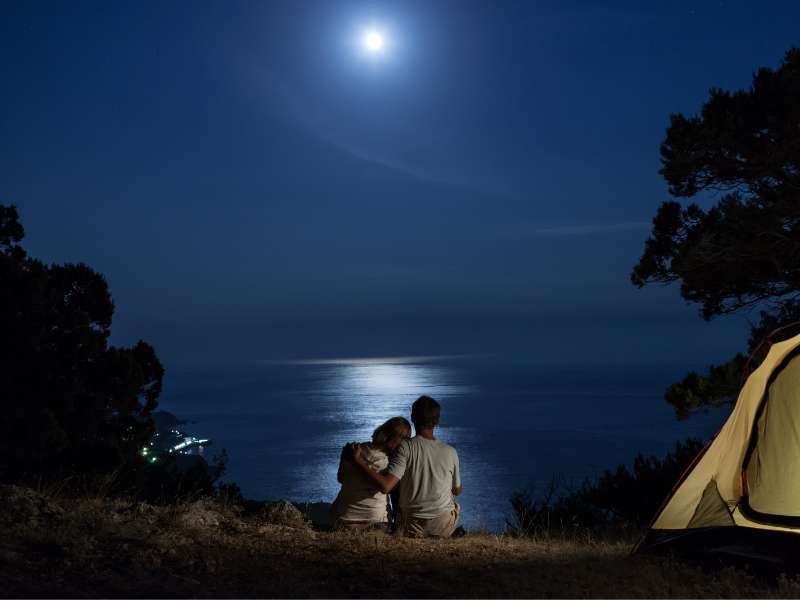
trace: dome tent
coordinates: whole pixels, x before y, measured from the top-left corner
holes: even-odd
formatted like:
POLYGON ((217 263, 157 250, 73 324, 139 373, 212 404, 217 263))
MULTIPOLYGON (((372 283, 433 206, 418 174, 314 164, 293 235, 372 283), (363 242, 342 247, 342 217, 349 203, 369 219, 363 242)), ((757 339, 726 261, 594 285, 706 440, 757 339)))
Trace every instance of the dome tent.
POLYGON ((779 571, 800 571, 800 429, 800 334, 788 340, 774 344, 760 366, 750 375, 741 390, 734 408, 724 425, 684 474, 658 512, 635 552, 671 552, 698 559, 729 559, 758 564, 779 571))

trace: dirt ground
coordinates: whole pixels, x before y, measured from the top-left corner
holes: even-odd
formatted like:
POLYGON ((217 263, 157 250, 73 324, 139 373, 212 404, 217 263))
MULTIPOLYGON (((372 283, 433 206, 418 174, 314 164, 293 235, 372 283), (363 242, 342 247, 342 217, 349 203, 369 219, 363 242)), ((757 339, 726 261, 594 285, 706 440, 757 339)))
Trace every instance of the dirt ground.
POLYGON ((0 595, 10 597, 664 597, 800 597, 800 582, 783 578, 767 584, 742 571, 730 569, 707 573, 672 559, 629 555, 630 544, 588 540, 524 539, 503 535, 473 534, 450 540, 415 540, 379 533, 334 533, 314 531, 289 506, 278 506, 246 518, 209 501, 166 507, 99 499, 53 500, 21 487, 0 486, 0 499, 7 509, 0 520, 4 532, 0 539, 0 595))

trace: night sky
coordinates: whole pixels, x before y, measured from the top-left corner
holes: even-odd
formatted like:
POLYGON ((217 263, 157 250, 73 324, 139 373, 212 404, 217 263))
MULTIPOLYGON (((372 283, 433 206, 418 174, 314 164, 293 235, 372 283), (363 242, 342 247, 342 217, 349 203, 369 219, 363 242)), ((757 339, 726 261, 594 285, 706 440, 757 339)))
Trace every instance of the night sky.
POLYGON ((745 348, 746 315, 707 324, 681 300, 677 286, 636 289, 628 282, 658 205, 668 198, 657 154, 672 112, 698 112, 711 87, 742 89, 759 66, 777 67, 786 49, 799 44, 800 2, 660 2, 294 2, 1 3, 0 8, 0 203, 19 207, 29 252, 47 261, 86 262, 107 276, 116 305, 113 342, 125 345, 142 338, 153 344, 168 366, 182 361, 518 352, 550 362, 696 361, 699 368, 745 348), (377 57, 366 56, 360 37, 372 25, 384 32, 387 48, 377 57))

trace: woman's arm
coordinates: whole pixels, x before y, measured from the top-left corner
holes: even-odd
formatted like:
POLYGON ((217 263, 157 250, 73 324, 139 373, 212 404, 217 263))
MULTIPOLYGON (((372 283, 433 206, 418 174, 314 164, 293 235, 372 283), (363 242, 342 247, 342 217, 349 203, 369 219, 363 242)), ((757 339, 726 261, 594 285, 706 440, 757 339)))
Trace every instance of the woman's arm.
MULTIPOLYGON (((376 487, 376 488, 387 495, 396 486, 399 481, 397 477, 379 472, 371 469, 361 454, 361 448, 357 445, 349 446, 349 457, 351 461, 376 487)), ((348 452, 348 446, 344 449, 348 452)))

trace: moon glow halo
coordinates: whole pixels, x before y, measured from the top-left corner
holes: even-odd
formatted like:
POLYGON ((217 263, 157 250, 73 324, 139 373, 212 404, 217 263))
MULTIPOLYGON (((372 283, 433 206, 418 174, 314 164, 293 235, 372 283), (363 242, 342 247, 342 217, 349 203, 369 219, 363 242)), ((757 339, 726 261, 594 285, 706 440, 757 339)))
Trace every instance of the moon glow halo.
POLYGON ((365 30, 362 41, 364 47, 370 54, 378 54, 384 51, 385 45, 385 39, 381 32, 374 29, 365 30))

